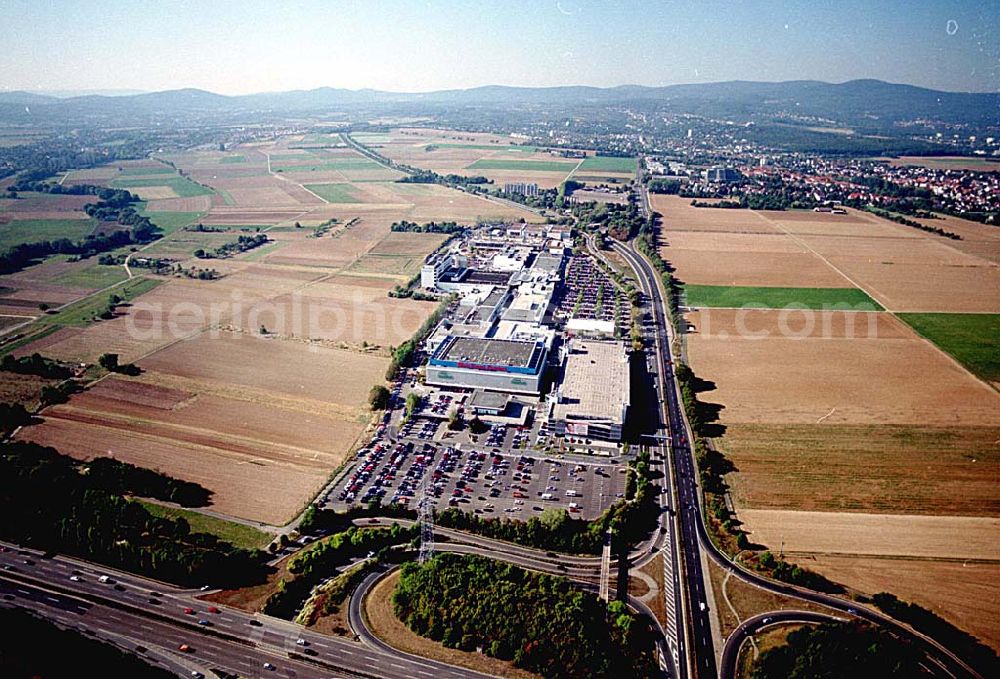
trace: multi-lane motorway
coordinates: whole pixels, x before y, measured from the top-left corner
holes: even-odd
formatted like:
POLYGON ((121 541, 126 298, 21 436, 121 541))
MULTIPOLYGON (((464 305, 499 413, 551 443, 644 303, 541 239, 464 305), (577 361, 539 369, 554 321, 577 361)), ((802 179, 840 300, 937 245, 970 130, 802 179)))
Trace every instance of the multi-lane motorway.
MULTIPOLYGON (((760 589, 825 606, 844 615, 879 625, 898 636, 908 639, 924 652, 928 659, 928 666, 937 676, 952 677, 978 676, 975 671, 953 653, 932 639, 903 626, 875 610, 845 599, 770 580, 736 565, 715 548, 707 532, 701 513, 699 477, 690 445, 691 434, 679 396, 679 389, 674 375, 670 348, 673 338, 673 327, 666 321, 668 313, 658 274, 649 261, 630 244, 626 245, 612 240, 612 245, 637 273, 642 291, 648 295, 652 308, 654 333, 658 340, 653 344, 659 366, 657 385, 662 407, 662 424, 668 431, 673 484, 678 500, 676 510, 680 526, 678 547, 682 550, 685 572, 683 576, 687 605, 685 621, 690 645, 687 661, 688 668, 695 677, 716 677, 716 650, 712 640, 707 597, 701 565, 702 552, 725 570, 747 583, 760 589)), ((645 189, 641 186, 639 204, 644 214, 649 209, 645 189)), ((777 617, 778 613, 762 617, 777 617)))
POLYGON ((330 677, 332 669, 340 676, 391 677, 395 679, 482 678, 480 674, 434 661, 381 651, 351 640, 314 633, 290 622, 220 606, 218 614, 209 611, 210 604, 195 598, 200 593, 63 557, 43 558, 39 553, 4 544, 6 551, 0 553, 0 582, 4 583, 2 605, 27 607, 67 628, 86 630, 99 638, 131 644, 165 655, 186 666, 205 668, 215 667, 247 677, 271 676, 330 677), (110 576, 110 582, 100 582, 101 576, 110 576), (190 648, 186 653, 179 650, 184 643, 190 648), (266 670, 265 662, 275 668, 266 670))

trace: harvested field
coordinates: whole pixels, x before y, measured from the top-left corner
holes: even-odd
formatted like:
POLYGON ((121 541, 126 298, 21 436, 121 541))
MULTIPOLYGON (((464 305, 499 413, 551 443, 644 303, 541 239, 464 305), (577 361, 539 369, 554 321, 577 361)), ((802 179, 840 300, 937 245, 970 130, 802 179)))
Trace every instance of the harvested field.
MULTIPOLYGON (((250 333, 263 325, 271 332, 283 337, 291 337, 359 345, 363 342, 380 346, 397 345, 409 338, 435 307, 435 303, 389 298, 384 289, 353 285, 353 281, 366 279, 343 277, 351 283, 342 286, 326 282, 316 284, 290 294, 277 297, 250 307, 233 323, 250 333)), ((382 285, 390 287, 396 280, 379 280, 382 285)))
POLYGON ((204 196, 150 200, 147 204, 146 209, 151 212, 174 212, 189 213, 194 212, 199 213, 207 211, 212 207, 212 197, 205 195, 204 196))
POLYGON ((690 206, 690 199, 661 194, 650 194, 652 209, 662 214, 664 234, 669 238, 673 231, 728 231, 738 233, 782 233, 767 220, 748 210, 730 209, 698 208, 690 206))
MULTIPOLYGON (((194 397, 194 393, 181 390, 168 388, 114 377, 109 377, 96 384, 86 392, 86 397, 93 399, 98 398, 122 403, 166 410, 171 410, 194 397)), ((79 398, 74 400, 74 406, 81 406, 79 398)))
POLYGON ((678 279, 686 283, 702 285, 727 285, 830 288, 839 287, 851 287, 851 282, 812 253, 782 253, 738 251, 685 250, 671 247, 662 249, 662 256, 675 267, 678 279))
POLYGON ((741 514, 746 509, 782 509, 966 516, 1000 516, 1000 499, 996 491, 996 480, 1000 475, 1000 453, 995 445, 1000 436, 1000 426, 961 426, 818 424, 739 424, 728 424, 725 437, 716 442, 739 471, 727 477, 741 514))
POLYGON ((751 541, 773 547, 782 543, 787 554, 801 553, 897 556, 929 558, 945 558, 1000 561, 1000 549, 996 544, 995 538, 1000 527, 1000 518, 992 517, 902 515, 758 509, 741 509, 738 516, 751 533, 751 541))
POLYGON ((509 170, 526 173, 541 172, 563 173, 567 174, 577 167, 577 163, 569 162, 530 160, 519 160, 491 159, 478 160, 465 168, 471 170, 509 170))
POLYGON ((963 266, 908 264, 841 256, 829 257, 831 263, 847 275, 889 310, 903 312, 1000 312, 1000 267, 990 264, 963 266))
POLYGON ((289 520, 325 482, 328 471, 272 464, 259 457, 218 456, 211 448, 133 431, 57 418, 46 418, 44 424, 23 429, 19 438, 54 447, 79 459, 91 459, 98 456, 107 456, 141 466, 166 472, 178 478, 197 482, 214 491, 211 508, 215 511, 278 525, 289 520))
POLYGON ((144 369, 197 380, 226 383, 284 395, 305 400, 320 401, 352 408, 360 416, 369 387, 382 381, 388 361, 384 358, 302 343, 276 340, 224 332, 213 338, 208 332, 172 345, 140 361, 139 365, 144 369), (256 366, 249 372, 246 366, 256 366))
POLYGON ((888 160, 891 166, 920 166, 935 169, 945 169, 1000 172, 1000 161, 986 158, 951 156, 935 156, 931 157, 909 156, 903 156, 888 160))
POLYGON ((705 397, 725 405, 721 418, 726 423, 750 422, 785 423, 882 423, 943 425, 976 424, 985 425, 1000 424, 1000 395, 919 338, 847 340, 815 338, 796 338, 795 328, 807 328, 808 319, 815 318, 822 326, 824 312, 802 311, 794 313, 805 321, 789 320, 791 331, 784 333, 777 327, 764 339, 743 335, 702 337, 697 333, 689 337, 689 353, 692 366, 700 378, 716 382, 717 388, 705 397))
POLYGON ((912 330, 888 313, 857 311, 833 311, 816 314, 805 314, 792 310, 764 309, 702 309, 686 313, 685 317, 694 328, 699 338, 715 338, 720 339, 746 337, 779 337, 785 334, 792 337, 800 338, 840 340, 851 339, 914 340, 912 330))
POLYGON ((889 591, 904 599, 928 608, 979 639, 995 650, 1000 650, 1000 608, 995 603, 996 588, 1000 580, 1000 564, 968 561, 951 561, 824 555, 815 555, 803 564, 827 577, 869 595, 889 591))

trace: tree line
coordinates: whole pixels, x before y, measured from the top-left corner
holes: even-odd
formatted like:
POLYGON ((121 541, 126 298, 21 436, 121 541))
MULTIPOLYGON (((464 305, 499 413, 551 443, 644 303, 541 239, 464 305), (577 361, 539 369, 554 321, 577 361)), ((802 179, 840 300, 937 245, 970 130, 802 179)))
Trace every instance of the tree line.
POLYGON ((199 259, 220 258, 227 258, 232 256, 258 247, 270 242, 269 237, 263 233, 248 235, 242 235, 238 236, 237 240, 228 242, 212 250, 208 251, 199 248, 192 254, 199 259))
POLYGON ((102 221, 117 223, 128 228, 97 235, 91 234, 78 241, 65 238, 18 244, 0 254, 0 274, 14 273, 46 257, 57 254, 69 255, 82 259, 132 244, 143 244, 159 238, 162 231, 146 217, 139 214, 132 205, 139 199, 128 191, 85 185, 76 185, 62 192, 60 185, 41 182, 29 182, 18 186, 28 186, 30 190, 51 193, 71 193, 75 195, 97 195, 98 202, 85 205, 86 214, 102 221))
POLYGON ((592 593, 576 590, 567 579, 528 571, 512 565, 480 557, 442 553, 423 564, 405 563, 392 598, 395 615, 416 633, 442 643, 447 647, 468 651, 482 649, 483 654, 512 662, 515 666, 552 678, 569 677, 654 676, 657 672, 651 635, 647 626, 617 601, 607 606, 592 593))
POLYGON ((124 496, 141 492, 154 492, 172 497, 174 492, 187 492, 183 482, 171 482, 123 464, 97 463, 97 474, 82 473, 82 463, 61 454, 55 449, 25 442, 13 442, 0 445, 0 532, 4 539, 40 549, 58 551, 116 568, 187 586, 211 583, 217 586, 236 587, 262 581, 266 571, 261 551, 240 549, 209 534, 191 532, 187 520, 155 517, 140 504, 124 496))
POLYGON ((420 532, 418 527, 404 528, 394 523, 390 528, 360 528, 353 526, 310 545, 289 560, 288 571, 293 577, 280 580, 275 591, 266 600, 262 610, 267 614, 291 620, 306 601, 311 590, 326 579, 336 574, 339 569, 347 565, 355 558, 371 552, 379 552, 393 545, 412 540, 420 532))
POLYGON ((405 220, 392 223, 390 229, 394 232, 438 233, 445 234, 460 234, 465 232, 469 227, 457 223, 453 221, 439 222, 432 221, 422 224, 405 220))

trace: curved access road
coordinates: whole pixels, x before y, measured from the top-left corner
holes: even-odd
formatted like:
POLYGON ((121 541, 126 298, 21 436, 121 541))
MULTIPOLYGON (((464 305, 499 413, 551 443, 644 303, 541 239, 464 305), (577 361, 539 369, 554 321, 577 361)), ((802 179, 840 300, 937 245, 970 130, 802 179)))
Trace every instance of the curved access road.
POLYGON ((762 630, 768 627, 792 623, 823 624, 821 623, 843 621, 843 618, 807 611, 788 610, 764 613, 745 620, 734 630, 726 640, 719 665, 720 679, 735 679, 740 649, 745 641, 762 630))
POLYGON ((632 242, 628 246, 612 240, 614 249, 626 259, 644 283, 643 287, 651 297, 655 332, 668 341, 656 343, 657 358, 664 377, 660 384, 664 419, 663 423, 669 432, 670 459, 679 507, 680 526, 679 537, 685 566, 689 617, 686 621, 692 638, 690 663, 694 676, 715 677, 715 647, 705 633, 704 611, 700 610, 702 602, 707 610, 700 561, 701 550, 719 566, 741 580, 760 589, 824 606, 885 628, 900 637, 908 639, 924 651, 941 677, 980 677, 978 673, 954 653, 932 638, 916 631, 875 610, 843 598, 772 580, 735 564, 716 548, 708 534, 702 512, 699 474, 690 444, 692 433, 682 406, 669 348, 674 336, 658 274, 646 257, 637 251, 632 242))

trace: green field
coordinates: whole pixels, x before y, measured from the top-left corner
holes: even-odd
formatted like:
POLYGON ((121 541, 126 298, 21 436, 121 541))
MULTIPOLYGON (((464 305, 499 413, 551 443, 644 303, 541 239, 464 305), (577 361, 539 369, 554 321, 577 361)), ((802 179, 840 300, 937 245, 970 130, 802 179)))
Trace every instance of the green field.
POLYGON ((225 164, 246 163, 246 157, 242 155, 231 155, 220 158, 220 163, 225 164))
POLYGON ((360 202, 356 197, 352 187, 348 184, 303 184, 304 187, 331 203, 355 203, 360 202))
POLYGON ((692 307, 711 307, 734 308, 752 307, 781 309, 791 306, 812 309, 882 310, 881 306, 861 290, 854 288, 800 288, 684 285, 686 304, 692 307))
POLYGON ((163 165, 164 166, 150 167, 127 167, 121 169, 120 174, 124 176, 142 176, 149 175, 172 174, 176 174, 176 170, 171 167, 163 165))
POLYGON ((568 173, 576 167, 576 163, 547 161, 513 160, 489 159, 479 159, 465 169, 482 170, 508 170, 534 172, 559 172, 568 173))
POLYGON ((1000 381, 1000 314, 926 313, 902 313, 897 315, 919 334, 932 342, 974 373, 984 379, 995 382, 1000 381))
POLYGON ((192 534, 197 532, 211 534, 238 547, 249 549, 263 549, 271 542, 272 538, 270 534, 253 527, 217 518, 194 511, 179 508, 169 507, 146 501, 137 500, 152 515, 163 518, 175 519, 183 517, 189 523, 192 534))
POLYGON ((623 173, 635 173, 637 169, 637 159, 633 157, 588 156, 582 163, 579 168, 581 172, 590 171, 601 171, 623 173))
MULTIPOLYGON (((56 277, 51 281, 58 285, 86 288, 99 289, 109 286, 126 279, 127 275, 123 266, 115 265, 102 265, 95 262, 87 267, 67 272, 56 277)), ((120 252, 127 252, 127 248, 124 248, 109 254, 116 254, 120 252)))
POLYGON ((0 224, 0 250, 9 248, 19 244, 32 243, 63 238, 67 238, 71 240, 79 240, 93 231, 96 222, 89 219, 26 219, 14 220, 5 224, 0 224))
POLYGON ((151 222, 160 228, 165 235, 196 222, 203 214, 199 212, 147 212, 142 209, 141 214, 149 218, 151 222))
POLYGON ((102 312, 107 306, 108 296, 113 293, 118 295, 126 301, 130 301, 158 286, 163 281, 136 277, 106 293, 97 293, 76 302, 56 314, 42 317, 45 324, 77 326, 84 326, 93 322, 95 316, 102 312))
POLYGON ((213 191, 176 174, 170 175, 153 175, 145 177, 128 179, 115 179, 110 183, 113 188, 129 189, 147 187, 168 186, 180 197, 191 197, 205 195, 212 195, 213 191))

